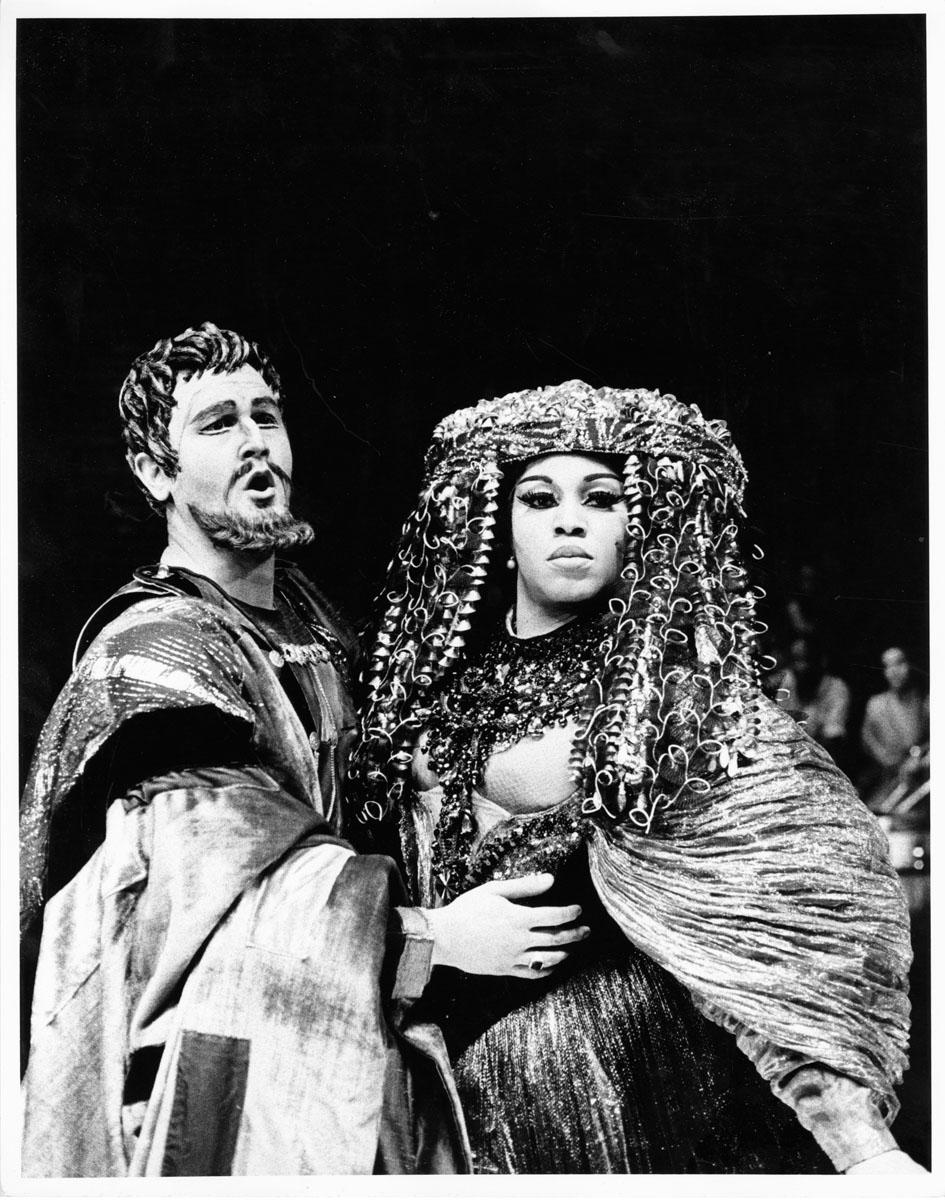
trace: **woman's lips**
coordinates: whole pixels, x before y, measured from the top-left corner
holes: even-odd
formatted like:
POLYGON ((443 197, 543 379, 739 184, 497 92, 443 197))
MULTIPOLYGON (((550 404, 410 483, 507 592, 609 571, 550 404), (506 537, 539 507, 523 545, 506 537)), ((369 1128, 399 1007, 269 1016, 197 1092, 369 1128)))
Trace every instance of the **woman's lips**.
POLYGON ((567 547, 563 547, 554 551, 549 557, 549 561, 556 561, 564 559, 587 561, 591 560, 591 555, 582 549, 567 547))

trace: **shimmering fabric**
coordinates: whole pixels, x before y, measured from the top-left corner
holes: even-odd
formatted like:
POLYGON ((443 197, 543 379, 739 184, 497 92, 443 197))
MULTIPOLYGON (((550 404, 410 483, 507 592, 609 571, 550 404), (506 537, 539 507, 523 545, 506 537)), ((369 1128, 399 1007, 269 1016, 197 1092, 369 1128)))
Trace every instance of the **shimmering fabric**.
POLYGON ((689 988, 702 1011, 735 1033, 764 1078, 776 1082, 804 1062, 820 1062, 869 1086, 890 1120, 897 1109, 894 1090, 907 1063, 909 1005, 906 979, 911 960, 907 911, 898 877, 889 863, 886 837, 827 754, 776 707, 763 700, 759 707, 758 758, 726 783, 672 811, 658 837, 641 838, 625 827, 595 834, 589 847, 592 878, 606 905, 630 939, 689 988))
MULTIPOLYGON (((884 1125, 896 1114, 894 1088, 904 1068, 909 1016, 905 982, 910 957, 905 909, 882 832, 821 748, 775 706, 760 700, 756 716, 757 754, 702 803, 681 805, 658 837, 619 826, 606 831, 582 813, 579 795, 543 810, 508 816, 480 831, 469 861, 469 885, 546 869, 556 875, 555 896, 564 903, 579 899, 596 938, 553 986, 467 977, 430 995, 431 1016, 444 1025, 480 1171, 794 1171, 831 1169, 805 1141, 792 1107, 840 1169, 893 1144, 884 1125), (623 934, 599 941, 614 920, 623 934), (594 891, 583 878, 586 852, 594 891), (592 1143, 575 1131, 595 1131, 592 1143)), ((437 836, 435 791, 416 796, 402 826, 406 856, 425 904, 437 902, 429 848, 437 836)))
MULTIPOLYGON (((579 901, 593 936, 577 948, 566 966, 546 981, 470 976, 450 971, 437 972, 419 1013, 439 1022, 447 1040, 473 1149, 475 1170, 480 1173, 830 1171, 830 1165, 784 1104, 775 1099, 730 1036, 699 1015, 685 989, 648 957, 633 947, 605 912, 589 881, 585 845, 572 845, 554 859, 557 881, 548 902, 579 901)), ((519 847, 510 849, 499 873, 516 870, 531 847, 534 818, 519 821, 519 847)))
POLYGON ((214 708, 251 729, 255 723, 253 711, 242 692, 243 662, 223 617, 208 606, 180 598, 144 600, 109 626, 107 634, 96 643, 94 651, 83 657, 53 708, 40 736, 21 805, 20 829, 21 863, 20 888, 22 930, 30 925, 42 903, 51 815, 113 733, 136 715, 170 709, 214 708))
MULTIPOLYGON (((825 754, 761 696, 755 604, 764 592, 750 584, 738 544, 745 473, 726 428, 670 396, 568 382, 558 387, 510 394, 448 416, 435 431, 421 493, 390 567, 368 681, 369 695, 355 776, 363 792, 362 819, 376 822, 397 811, 405 856, 420 895, 441 898, 490 880, 550 869, 561 880, 574 863, 587 860, 596 892, 629 941, 649 957, 628 963, 658 964, 689 992, 704 1014, 730 1033, 780 1095, 791 1072, 842 1073, 891 1119, 905 1060, 908 1019, 905 978, 910 959, 905 905, 882 834, 825 754), (626 561, 612 588, 597 597, 604 613, 594 669, 579 709, 566 712, 577 727, 568 765, 574 790, 565 802, 475 830, 472 791, 488 779, 486 770, 463 774, 478 746, 478 717, 486 727, 496 711, 479 668, 488 660, 503 688, 521 655, 503 646, 503 632, 478 628, 500 510, 499 480, 510 466, 536 455, 590 451, 621 455, 627 519, 626 561), (419 736, 451 722, 463 739, 442 728, 431 758, 445 797, 439 821, 411 797, 409 777, 419 736), (459 713, 448 704, 468 680, 469 703, 459 713)), ((538 1012, 538 998, 496 1011, 489 985, 467 980, 442 1011, 454 1033, 477 1013, 480 1027, 457 1048, 469 1109, 484 1116, 472 1131, 489 1169, 516 1170, 514 1140, 531 1169, 653 1169, 668 1140, 658 1116, 636 1157, 621 1149, 654 1070, 685 1163, 701 1160, 671 1114, 678 1097, 627 1029, 660 989, 648 965, 625 990, 576 975, 572 1000, 538 1012), (594 1094, 595 1077, 604 1096, 623 1096, 604 1137, 608 1149, 579 1167, 570 1149, 546 1159, 529 1149, 533 1098, 547 1098, 549 1128, 596 1129, 578 1089, 594 1094), (541 1039, 570 1020, 577 1042, 593 1043, 599 1026, 614 1021, 613 1078, 601 1066, 609 1051, 562 1063, 541 1053, 541 1039), (489 1105, 506 1114, 504 1134, 488 1127, 489 1105)), ((675 1013, 665 1027, 692 1030, 695 1069, 669 1066, 669 1080, 715 1079, 698 1046, 707 1029, 675 1013)), ((838 1170, 877 1141, 872 1120, 863 1139, 832 1138, 838 1170)), ((532 698, 523 694, 509 724, 524 737, 532 698)), ((772 1143, 769 1165, 778 1170, 780 1154, 772 1143)))
MULTIPOLYGON (((659 813, 694 792, 703 793, 731 759, 752 742, 746 707, 760 683, 754 642, 765 627, 756 620, 755 604, 763 593, 750 585, 737 543, 745 470, 724 422, 706 420, 696 407, 648 389, 593 388, 578 379, 552 387, 513 393, 446 416, 434 432, 417 507, 406 522, 383 588, 384 611, 371 655, 362 740, 352 764, 364 821, 380 821, 402 801, 418 730, 436 727, 444 687, 458 671, 470 671, 469 686, 477 687, 475 658, 465 657, 468 636, 475 632, 497 532, 501 482, 528 458, 553 453, 606 453, 621 457, 626 518, 625 562, 610 592, 592 660, 576 646, 570 669, 589 681, 576 707, 579 714, 570 770, 588 811, 647 830, 659 822, 659 813), (688 668, 687 687, 677 684, 688 668)), ((483 655, 515 669, 515 657, 498 630, 483 655)), ((565 698, 560 686, 546 698, 552 709, 565 698)), ((534 698, 518 716, 523 724, 534 714, 534 698)))
MULTIPOLYGON (((108 806, 103 842, 45 908, 24 1097, 23 1172, 34 1177, 182 1174, 371 1172, 380 1146, 385 1171, 465 1171, 468 1159, 442 1040, 388 1004, 388 933, 391 901, 400 898, 400 883, 389 858, 353 854, 338 843, 342 815, 320 783, 328 768, 339 775, 354 713, 341 678, 319 655, 301 663, 320 702, 303 720, 288 694, 296 669, 212 583, 195 581, 201 596, 173 594, 139 601, 93 641, 49 721, 27 797, 27 863, 33 863, 33 892, 43 886, 43 814, 64 804, 105 810, 118 746, 126 742, 132 772, 108 806), (159 720, 182 709, 159 773, 149 772, 149 748, 169 728, 159 720), (193 726, 204 735, 196 767, 182 733, 193 726), (100 772, 88 767, 97 745, 107 757, 100 772), (203 724, 193 706, 213 708, 214 721, 203 724), (35 791, 48 775, 49 795, 35 791)), ((305 623, 320 621, 315 602, 298 610, 305 623)))
POLYGON ((497 1019, 457 1055, 454 1067, 478 1173, 596 1173, 830 1171, 830 1165, 787 1108, 768 1094, 747 1060, 736 1054, 724 1034, 700 1017, 681 988, 643 954, 618 945, 547 987, 524 983, 519 988, 534 994, 497 1019))

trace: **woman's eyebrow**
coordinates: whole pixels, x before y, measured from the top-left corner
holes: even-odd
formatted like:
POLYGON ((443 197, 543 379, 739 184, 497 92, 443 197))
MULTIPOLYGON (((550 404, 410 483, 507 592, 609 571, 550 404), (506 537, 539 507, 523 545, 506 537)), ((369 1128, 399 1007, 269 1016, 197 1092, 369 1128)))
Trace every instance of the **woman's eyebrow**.
MULTIPOLYGON (((584 477, 581 482, 584 484, 604 479, 613 481, 619 483, 623 483, 619 475, 609 471, 593 473, 584 477)), ((551 477, 542 475, 533 474, 521 477, 516 483, 516 487, 528 482, 542 482, 554 486, 555 482, 551 477)))
POLYGON ((518 480, 515 486, 519 486, 525 482, 536 481, 544 482, 552 486, 554 481, 550 477, 541 475, 530 475, 522 477, 518 480))

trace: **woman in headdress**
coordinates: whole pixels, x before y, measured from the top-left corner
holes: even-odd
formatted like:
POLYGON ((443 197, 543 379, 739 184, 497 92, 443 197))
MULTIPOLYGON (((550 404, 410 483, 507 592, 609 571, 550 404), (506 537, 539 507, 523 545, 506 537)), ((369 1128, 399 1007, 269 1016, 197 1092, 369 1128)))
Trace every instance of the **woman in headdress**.
POLYGON ((417 904, 436 908, 480 883, 547 870, 562 901, 579 901, 592 935, 563 962, 551 935, 536 947, 515 978, 436 971, 422 1003, 445 1032, 480 1172, 690 1172, 919 1170, 888 1132, 906 1059, 910 952, 906 911, 881 831, 823 750, 761 694, 754 641, 762 629, 736 540, 746 475, 725 425, 659 392, 593 388, 574 380, 555 388, 515 393, 450 415, 435 430, 418 506, 407 522, 384 589, 355 778, 363 790, 361 819, 381 836, 393 828, 417 904), (501 581, 508 610, 489 616, 489 593, 501 581))

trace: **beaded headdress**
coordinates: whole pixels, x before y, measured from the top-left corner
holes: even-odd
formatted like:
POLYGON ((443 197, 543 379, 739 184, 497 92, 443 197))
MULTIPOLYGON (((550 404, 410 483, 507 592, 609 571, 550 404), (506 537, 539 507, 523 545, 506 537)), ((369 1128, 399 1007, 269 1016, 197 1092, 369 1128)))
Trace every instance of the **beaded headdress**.
POLYGON ((351 769, 362 793, 359 817, 364 821, 381 820, 403 795, 418 732, 423 728, 435 688, 458 666, 479 609, 494 542, 500 483, 508 466, 553 453, 602 453, 623 458, 623 488, 628 510, 626 560, 602 627, 597 667, 588 688, 569 765, 584 794, 584 812, 650 829, 658 811, 690 790, 707 791, 712 774, 736 771, 739 752, 751 751, 752 706, 760 685, 753 643, 764 628, 754 616, 760 589, 750 588, 736 542, 747 473, 723 421, 706 421, 696 407, 649 389, 593 388, 577 379, 559 385, 513 393, 453 413, 436 426, 417 507, 407 520, 381 598, 383 610, 370 662, 363 739, 351 769))

